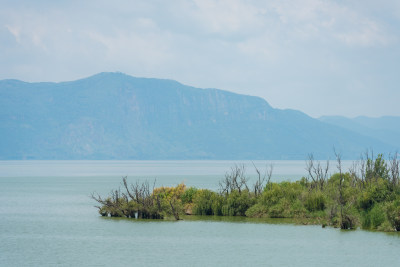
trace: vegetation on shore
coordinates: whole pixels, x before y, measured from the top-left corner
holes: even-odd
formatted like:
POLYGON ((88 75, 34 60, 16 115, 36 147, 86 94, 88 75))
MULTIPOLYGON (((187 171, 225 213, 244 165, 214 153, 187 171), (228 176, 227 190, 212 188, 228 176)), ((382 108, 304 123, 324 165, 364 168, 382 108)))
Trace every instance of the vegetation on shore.
POLYGON ((92 194, 92 198, 100 204, 99 213, 104 216, 151 219, 173 218, 179 220, 184 214, 197 215, 236 216, 279 218, 291 218, 303 223, 327 225, 344 229, 362 228, 383 231, 400 231, 400 196, 399 163, 398 154, 391 155, 386 161, 381 153, 376 157, 371 153, 367 152, 361 160, 354 162, 351 168, 346 172, 342 170, 342 164, 340 155, 336 155, 336 162, 337 172, 329 177, 329 160, 325 164, 315 161, 311 155, 305 165, 309 175, 295 182, 283 182, 277 183, 271 182, 272 166, 267 167, 263 174, 254 164, 257 175, 255 185, 249 186, 244 165, 236 165, 226 174, 224 179, 218 184, 220 188, 218 192, 206 189, 188 188, 182 183, 174 187, 155 187, 146 182, 128 185, 126 177, 123 178, 123 189, 113 190, 107 198, 103 198, 97 194, 92 194))

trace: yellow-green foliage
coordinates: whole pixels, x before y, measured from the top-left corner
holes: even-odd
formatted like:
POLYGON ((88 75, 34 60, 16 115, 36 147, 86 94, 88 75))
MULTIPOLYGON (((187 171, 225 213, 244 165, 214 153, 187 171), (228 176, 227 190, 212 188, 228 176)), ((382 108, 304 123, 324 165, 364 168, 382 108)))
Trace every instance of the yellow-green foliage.
POLYGON ((265 216, 277 218, 294 217, 300 216, 304 214, 305 210, 304 206, 301 201, 301 197, 304 190, 304 188, 301 184, 297 182, 293 183, 289 182, 284 182, 280 183, 272 183, 266 187, 263 193, 259 199, 256 205, 250 208, 246 214, 249 216, 265 216))
POLYGON ((293 202, 297 200, 300 196, 303 190, 303 187, 298 183, 286 182, 283 182, 279 183, 272 183, 267 187, 266 188, 263 193, 260 201, 264 204, 268 206, 278 204, 284 199, 289 202, 293 202))
POLYGON ((153 191, 153 195, 158 196, 164 199, 168 199, 167 200, 174 198, 179 199, 181 199, 181 197, 184 193, 186 189, 186 186, 183 182, 175 187, 163 187, 155 188, 153 191))
POLYGON ((308 211, 313 212, 318 211, 322 211, 325 209, 326 205, 325 195, 324 195, 322 191, 318 190, 313 190, 309 192, 305 198, 305 206, 308 211))
POLYGON ((377 158, 376 159, 368 158, 366 162, 366 165, 365 174, 367 182, 368 182, 374 179, 379 178, 388 179, 389 175, 389 169, 387 165, 387 164, 383 158, 383 154, 378 154, 377 158))
POLYGON ((388 221, 392 227, 392 230, 400 231, 400 196, 397 196, 397 197, 395 200, 388 203, 387 202, 386 212, 388 220, 388 221))
POLYGON ((184 214, 184 209, 182 201, 182 196, 185 192, 186 188, 185 184, 181 183, 175 187, 161 187, 153 189, 153 197, 155 200, 157 206, 158 204, 160 208, 160 212, 165 216, 174 216, 174 212, 178 214, 184 214))
POLYGON ((184 204, 188 204, 193 203, 193 199, 196 194, 198 190, 198 189, 194 187, 189 187, 191 188, 186 189, 182 195, 181 197, 182 201, 184 204))
POLYGON ((371 228, 376 229, 384 222, 386 218, 386 214, 384 205, 382 204, 375 204, 373 208, 369 211, 371 223, 371 228))
POLYGON ((240 192, 238 190, 234 190, 229 195, 228 193, 223 203, 222 210, 222 215, 227 216, 245 216, 246 211, 253 205, 255 204, 255 199, 253 198, 248 190, 244 190, 240 192))
POLYGON ((196 191, 196 193, 193 198, 194 207, 193 208, 193 213, 197 215, 219 215, 218 212, 218 206, 217 204, 213 202, 217 201, 218 204, 218 197, 217 193, 207 189, 201 189, 196 191))
POLYGON ((383 202, 386 200, 390 199, 391 195, 390 196, 389 185, 388 180, 381 178, 377 178, 372 181, 371 181, 367 184, 366 184, 365 188, 360 194, 358 200, 358 205, 363 209, 370 209, 374 204, 375 203, 383 202))

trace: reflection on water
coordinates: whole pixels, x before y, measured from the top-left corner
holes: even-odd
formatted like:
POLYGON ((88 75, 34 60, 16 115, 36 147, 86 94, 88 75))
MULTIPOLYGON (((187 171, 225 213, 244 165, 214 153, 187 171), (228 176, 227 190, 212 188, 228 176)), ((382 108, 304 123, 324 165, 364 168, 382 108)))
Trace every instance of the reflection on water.
MULTIPOLYGON (((181 216, 181 220, 192 222, 208 222, 237 223, 241 223, 256 224, 260 223, 265 224, 290 224, 294 225, 299 223, 295 219, 287 218, 252 218, 240 216, 207 216, 189 215, 181 216)), ((101 219, 115 221, 123 221, 135 223, 142 223, 155 222, 161 223, 166 221, 177 222, 174 218, 161 220, 153 219, 141 219, 113 217, 101 217, 101 219)))

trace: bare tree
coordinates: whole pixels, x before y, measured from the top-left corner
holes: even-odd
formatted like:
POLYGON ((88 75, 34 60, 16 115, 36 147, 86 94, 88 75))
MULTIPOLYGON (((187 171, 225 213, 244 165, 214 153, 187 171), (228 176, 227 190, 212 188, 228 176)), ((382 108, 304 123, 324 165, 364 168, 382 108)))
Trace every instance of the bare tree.
POLYGON ((264 186, 265 181, 267 180, 267 187, 270 183, 271 178, 272 176, 273 166, 272 162, 269 166, 267 165, 264 173, 262 175, 260 171, 252 161, 252 163, 257 173, 257 180, 255 184, 254 185, 254 192, 255 196, 257 196, 261 194, 263 192, 264 186))
POLYGON ((345 212, 344 207, 346 204, 346 200, 344 197, 343 188, 344 180, 345 180, 342 168, 341 154, 334 151, 337 161, 337 168, 339 172, 339 177, 338 192, 339 190, 338 202, 340 209, 340 228, 343 229, 352 229, 354 226, 354 219, 352 219, 351 215, 347 214, 347 212, 345 212))
POLYGON ((364 167, 363 161, 354 161, 350 167, 349 170, 349 172, 352 178, 352 184, 350 184, 354 187, 358 186, 361 189, 363 189, 365 185, 363 184, 365 183, 364 176, 363 165, 364 167))
POLYGON ((150 184, 146 181, 141 183, 137 182, 128 186, 127 177, 123 177, 123 187, 125 188, 125 192, 121 192, 120 188, 117 190, 112 190, 106 200, 96 193, 92 193, 91 198, 103 206, 96 206, 99 210, 102 216, 137 218, 154 218, 152 219, 162 218, 161 211, 161 207, 159 197, 153 194, 155 185, 155 180, 151 191, 150 184))
POLYGON ((342 229, 346 226, 342 223, 344 222, 343 209, 344 202, 343 195, 343 181, 344 179, 342 169, 341 155, 335 152, 335 154, 337 161, 337 168, 339 171, 339 183, 338 187, 339 195, 338 203, 340 207, 340 217, 341 227, 342 229))
POLYGON ((374 160, 375 162, 374 153, 372 149, 371 152, 368 150, 365 151, 364 156, 366 157, 361 159, 364 161, 364 170, 365 180, 367 184, 371 185, 372 179, 374 175, 374 160))
POLYGON ((102 216, 106 216, 110 215, 112 217, 119 217, 124 216, 128 217, 129 215, 127 211, 128 210, 122 209, 123 205, 127 203, 128 201, 124 194, 121 193, 120 189, 116 189, 118 190, 113 190, 109 193, 109 197, 105 199, 103 199, 100 195, 96 193, 92 193, 90 197, 100 204, 109 209, 109 213, 103 212, 101 206, 96 206, 99 210, 100 211, 102 216))
POLYGON ((314 188, 314 187, 323 190, 323 189, 328 177, 329 165, 329 161, 328 159, 325 166, 323 166, 320 161, 315 162, 314 159, 313 154, 309 154, 308 159, 306 162, 306 169, 309 175, 309 176, 312 180, 311 187, 314 188))
POLYGON ((237 190, 240 194, 243 190, 247 190, 249 189, 247 183, 248 179, 245 174, 245 168, 244 164, 240 164, 240 165, 235 164, 231 169, 230 172, 227 172, 223 180, 219 182, 220 189, 220 193, 225 194, 229 194, 233 191, 237 190))
POLYGON ((176 220, 180 220, 179 214, 176 207, 176 198, 172 198, 174 199, 170 199, 169 202, 171 209, 173 215, 176 220))
POLYGON ((399 171, 399 165, 398 152, 395 152, 394 155, 389 155, 389 170, 390 170, 389 174, 390 182, 392 186, 392 190, 393 189, 399 185, 399 180, 400 176, 399 171))

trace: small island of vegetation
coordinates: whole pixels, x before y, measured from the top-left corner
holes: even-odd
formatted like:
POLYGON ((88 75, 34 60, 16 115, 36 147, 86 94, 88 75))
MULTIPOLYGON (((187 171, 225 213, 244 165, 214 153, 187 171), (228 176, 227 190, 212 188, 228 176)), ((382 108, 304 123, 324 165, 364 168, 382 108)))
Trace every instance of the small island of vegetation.
POLYGON ((309 224, 318 224, 346 229, 362 228, 383 231, 400 231, 400 200, 399 161, 397 153, 385 160, 381 153, 376 158, 372 153, 366 152, 362 159, 353 163, 352 167, 345 173, 342 169, 342 163, 340 155, 336 154, 337 172, 329 177, 329 161, 325 164, 315 161, 311 154, 306 164, 308 175, 295 182, 286 181, 278 183, 271 182, 272 166, 268 166, 263 174, 253 163, 258 177, 253 185, 249 187, 244 165, 236 165, 226 174, 224 179, 218 184, 220 188, 218 192, 206 189, 200 189, 193 187, 188 188, 182 183, 174 187, 161 187, 155 188, 155 182, 151 188, 148 181, 128 185, 127 178, 123 178, 123 189, 112 190, 108 197, 104 198, 94 192, 91 197, 101 205, 97 207, 102 216, 120 217, 146 219, 156 219, 173 218, 177 220, 181 219, 183 215, 246 216, 250 217, 291 218, 300 223, 309 224))

